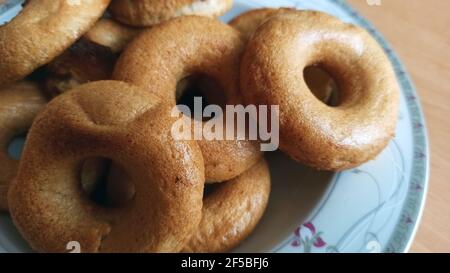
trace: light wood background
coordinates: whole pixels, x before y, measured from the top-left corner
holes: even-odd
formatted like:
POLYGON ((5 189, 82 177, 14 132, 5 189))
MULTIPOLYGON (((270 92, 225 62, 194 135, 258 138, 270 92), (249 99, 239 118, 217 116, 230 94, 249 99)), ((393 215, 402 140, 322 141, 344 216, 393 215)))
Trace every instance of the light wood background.
POLYGON ((450 252, 450 94, 450 0, 381 0, 380 6, 369 6, 367 0, 348 0, 348 2, 373 23, 389 41, 406 66, 418 90, 425 113, 430 140, 431 154, 431 160, 430 183, 425 210, 417 235, 410 251, 415 252, 450 252))

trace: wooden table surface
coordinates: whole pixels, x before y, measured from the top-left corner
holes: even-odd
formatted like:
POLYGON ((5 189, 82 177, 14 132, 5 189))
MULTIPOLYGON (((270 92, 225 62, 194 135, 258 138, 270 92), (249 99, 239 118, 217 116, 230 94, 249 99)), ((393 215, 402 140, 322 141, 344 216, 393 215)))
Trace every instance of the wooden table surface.
POLYGON ((431 155, 431 161, 430 182, 426 205, 421 223, 410 252, 450 252, 450 111, 450 0, 379 0, 380 5, 368 5, 375 0, 348 0, 348 2, 373 23, 389 41, 406 66, 418 90, 425 113, 430 141, 431 155))

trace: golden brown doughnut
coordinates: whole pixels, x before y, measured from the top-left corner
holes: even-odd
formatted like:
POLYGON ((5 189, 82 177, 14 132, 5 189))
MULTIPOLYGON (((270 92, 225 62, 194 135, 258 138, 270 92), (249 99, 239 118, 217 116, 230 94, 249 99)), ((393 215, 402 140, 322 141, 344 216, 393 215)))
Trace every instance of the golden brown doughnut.
MULTIPOLYGON (((185 16, 162 23, 143 33, 130 43, 117 62, 113 75, 115 79, 135 84, 175 105, 177 83, 188 76, 201 73, 209 76, 217 81, 225 92, 222 96, 227 104, 233 105, 239 104, 241 100, 239 88, 239 67, 241 55, 244 49, 244 44, 238 32, 229 26, 211 18, 196 16, 185 16)), ((198 140, 204 158, 206 173, 206 180, 218 182, 229 180, 240 174, 259 161, 262 155, 259 145, 256 141, 240 141, 198 140)))
POLYGON ((0 88, 0 145, 3 149, 0 153, 0 210, 8 210, 7 199, 7 193, 10 182, 16 177, 19 161, 11 158, 8 152, 8 145, 13 138, 19 135, 27 132, 38 112, 43 108, 47 101, 36 84, 29 82, 20 82, 0 88))
POLYGON ((93 81, 104 80, 110 79, 114 66, 119 54, 123 49, 140 31, 139 29, 124 26, 110 19, 100 19, 81 39, 71 46, 62 54, 53 60, 47 67, 48 74, 45 80, 46 89, 52 96, 56 96, 81 84, 93 81))
POLYGON ((0 85, 16 81, 26 76, 32 72, 37 68, 47 63, 60 54, 88 30, 103 13, 111 0, 100 0, 96 1, 88 0, 29 0, 26 4, 21 13, 10 22, 0 27, 0 61, 0 85))
POLYGON ((113 18, 123 23, 135 26, 150 26, 155 25, 163 21, 171 19, 176 17, 190 15, 197 15, 213 17, 222 15, 231 8, 233 4, 233 0, 112 0, 109 10, 113 18))
MULTIPOLYGON (((254 9, 241 14, 233 19, 229 24, 241 32, 246 40, 248 41, 259 26, 263 24, 266 20, 275 15, 296 11, 295 9, 289 8, 281 8, 277 9, 273 8, 263 8, 259 9, 254 9)), ((304 75, 305 81, 313 94, 320 100, 326 103, 330 101, 331 96, 334 89, 333 80, 322 70, 316 67, 312 66, 306 68, 304 71, 304 75)))
POLYGON ((55 98, 36 119, 28 135, 17 177, 11 185, 8 195, 11 216, 17 228, 33 249, 43 252, 64 252, 68 241, 80 242, 82 252, 179 252, 197 227, 201 219, 202 197, 204 181, 204 165, 200 150, 194 141, 174 141, 170 131, 174 118, 170 117, 171 106, 162 103, 154 96, 126 83, 110 81, 103 81, 86 84, 55 98), (80 186, 79 170, 84 160, 96 157, 110 159, 128 173, 134 184, 136 193, 126 206, 116 209, 99 206, 87 198, 80 186))
POLYGON ((225 252, 234 248, 248 236, 254 229, 261 218, 264 212, 268 202, 271 186, 269 169, 266 161, 262 159, 255 165, 244 173, 234 179, 224 183, 218 184, 214 190, 203 199, 203 214, 202 219, 198 228, 187 245, 184 247, 183 252, 225 252))
POLYGON ((250 41, 243 58, 241 69, 241 89, 247 103, 280 105, 280 149, 295 159, 310 166, 324 170, 343 170, 359 165, 375 157, 387 144, 395 132, 399 106, 399 91, 394 72, 388 59, 376 41, 364 30, 356 26, 347 24, 325 13, 309 11, 299 11, 273 16, 259 28, 250 41), (313 96, 301 76, 305 67, 316 64, 333 76, 339 88, 337 107, 331 107, 322 103, 313 96))

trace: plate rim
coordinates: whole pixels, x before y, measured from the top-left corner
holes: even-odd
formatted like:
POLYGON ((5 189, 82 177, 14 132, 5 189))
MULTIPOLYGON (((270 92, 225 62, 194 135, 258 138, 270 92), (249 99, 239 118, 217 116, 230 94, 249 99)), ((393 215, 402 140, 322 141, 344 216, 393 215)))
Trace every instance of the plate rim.
MULTIPOLYGON (((421 222, 425 207, 429 185, 430 167, 430 159, 429 140, 425 117, 421 102, 415 85, 406 68, 388 41, 376 28, 370 21, 363 16, 345 0, 327 0, 330 4, 334 4, 352 18, 355 24, 361 26, 373 37, 382 48, 389 60, 396 75, 397 81, 400 87, 401 95, 405 100, 405 104, 410 120, 408 124, 412 129, 407 133, 412 137, 411 149, 413 154, 408 160, 411 164, 411 169, 409 175, 407 193, 402 203, 398 218, 395 223, 392 231, 389 236, 385 246, 381 249, 381 253, 404 253, 409 252, 416 235, 421 222), (412 198, 413 208, 408 208, 408 200, 412 198), (413 186, 420 187, 420 191, 411 187, 413 186)), ((293 240, 294 236, 289 236, 270 252, 279 252, 283 253, 288 245, 293 240)), ((292 0, 291 3, 296 8, 300 7, 302 0, 292 0)), ((298 226, 300 227, 306 223, 299 223, 298 226)), ((337 172, 335 175, 337 175, 343 172, 337 172)), ((335 183, 335 176, 332 181, 335 183)))
MULTIPOLYGON (((402 203, 398 218, 395 223, 386 243, 381 252, 408 252, 414 240, 422 219, 425 207, 429 185, 430 167, 430 159, 429 140, 425 117, 421 102, 415 85, 406 68, 386 38, 375 27, 370 21, 363 16, 345 0, 325 0, 348 14, 355 24, 360 26, 366 30, 378 43, 383 49, 391 64, 396 76, 402 96, 405 100, 405 105, 408 112, 410 130, 407 134, 411 136, 412 142, 410 147, 413 155, 408 160, 411 164, 411 169, 409 175, 407 193, 402 203), (412 198, 413 208, 408 208, 409 198, 412 198), (420 187, 420 190, 415 190, 412 186, 420 187)), ((279 252, 283 252, 294 236, 289 236, 271 251, 279 252)), ((298 8, 304 0, 289 0, 288 4, 298 8)), ((299 223, 300 228, 304 223, 299 223)))
POLYGON ((354 8, 345 0, 329 0, 337 5, 351 16, 356 22, 370 33, 382 47, 385 53, 388 57, 395 72, 399 84, 401 88, 402 95, 406 97, 407 93, 410 93, 412 99, 406 101, 406 105, 411 121, 412 148, 414 154, 420 149, 420 160, 413 156, 411 159, 412 163, 407 196, 405 198, 400 214, 400 216, 407 214, 412 222, 412 228, 408 225, 401 225, 402 217, 399 218, 391 235, 383 252, 409 252, 416 235, 421 222, 425 207, 429 185, 430 163, 429 137, 424 113, 421 101, 414 83, 406 68, 388 41, 374 25, 354 8), (418 209, 408 209, 406 205, 408 198, 411 198, 411 187, 413 180, 422 187, 422 191, 418 192, 419 204, 418 209), (420 126, 415 132, 414 128, 414 122, 418 122, 420 126))

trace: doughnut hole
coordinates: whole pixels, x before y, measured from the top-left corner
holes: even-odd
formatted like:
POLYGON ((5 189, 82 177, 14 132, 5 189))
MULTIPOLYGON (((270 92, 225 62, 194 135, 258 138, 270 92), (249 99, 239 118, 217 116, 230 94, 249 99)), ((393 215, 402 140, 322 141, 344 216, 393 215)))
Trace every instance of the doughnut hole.
POLYGON ((99 158, 89 158, 83 161, 81 168, 80 175, 81 187, 83 192, 90 201, 101 207, 112 208, 120 208, 124 207, 131 202, 135 195, 135 187, 130 176, 123 168, 106 158, 99 158))
POLYGON ((210 195, 214 192, 220 187, 221 183, 210 182, 206 182, 204 186, 204 188, 203 199, 204 199, 210 195))
MULTIPOLYGON (((218 81, 211 77, 205 74, 193 74, 186 77, 177 83, 176 94, 176 105, 184 105, 188 106, 194 119, 199 119, 193 116, 194 110, 194 98, 198 97, 202 98, 202 112, 209 105, 219 105, 223 110, 226 104, 225 98, 224 94, 225 94, 224 90, 221 86, 218 81)), ((201 120, 206 121, 211 119, 215 117, 206 118, 206 117, 202 117, 201 120)))
POLYGON ((7 146, 7 151, 10 158, 14 160, 20 160, 20 159, 23 149, 26 139, 26 133, 22 133, 15 136, 11 139, 7 146))
POLYGON ((338 105, 338 87, 336 82, 333 78, 328 72, 317 65, 310 65, 305 68, 303 72, 303 76, 306 84, 315 97, 321 101, 329 106, 333 106, 333 107, 338 105))

